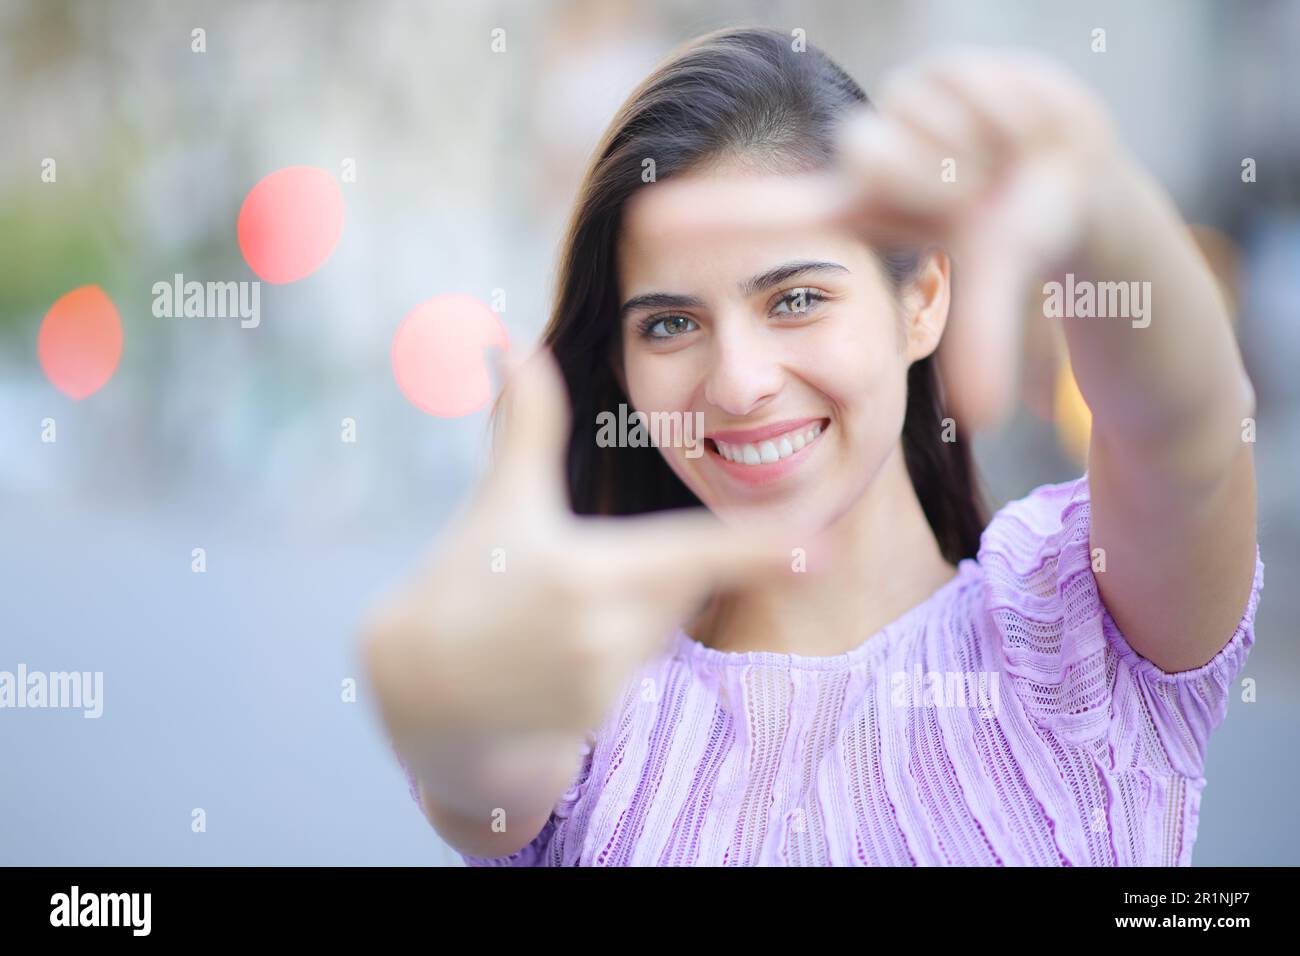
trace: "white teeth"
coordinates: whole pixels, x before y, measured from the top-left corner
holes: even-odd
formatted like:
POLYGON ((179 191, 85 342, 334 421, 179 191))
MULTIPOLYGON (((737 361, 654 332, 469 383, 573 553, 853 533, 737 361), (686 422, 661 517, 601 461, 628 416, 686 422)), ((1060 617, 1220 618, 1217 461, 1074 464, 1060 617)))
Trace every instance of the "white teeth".
POLYGON ((819 423, 811 427, 797 432, 787 433, 772 439, 762 441, 756 446, 752 444, 735 445, 715 440, 719 454, 727 460, 748 465, 769 464, 790 456, 800 450, 819 436, 824 428, 819 423))

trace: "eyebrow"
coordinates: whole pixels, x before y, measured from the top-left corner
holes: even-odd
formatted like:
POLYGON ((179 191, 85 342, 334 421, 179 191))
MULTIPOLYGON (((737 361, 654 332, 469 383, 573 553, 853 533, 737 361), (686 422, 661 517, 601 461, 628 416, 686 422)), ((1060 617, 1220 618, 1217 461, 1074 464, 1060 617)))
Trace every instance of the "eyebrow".
MULTIPOLYGON (((814 260, 796 260, 776 266, 741 283, 739 287, 742 295, 748 297, 796 276, 811 273, 849 273, 849 269, 839 263, 814 260)), ((642 309, 678 308, 691 308, 704 306, 704 301, 698 297, 689 295, 659 292, 653 292, 635 296, 627 300, 620 309, 620 318, 624 318, 632 311, 642 309)))

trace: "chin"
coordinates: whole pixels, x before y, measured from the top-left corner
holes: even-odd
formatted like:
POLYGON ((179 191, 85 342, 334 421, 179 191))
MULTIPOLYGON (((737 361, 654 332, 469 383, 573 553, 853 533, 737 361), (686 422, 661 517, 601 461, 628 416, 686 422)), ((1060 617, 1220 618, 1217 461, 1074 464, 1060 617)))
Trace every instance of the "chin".
POLYGON ((837 498, 809 490, 790 495, 763 499, 748 499, 696 493, 697 497, 725 524, 731 527, 751 528, 757 525, 769 525, 783 532, 800 531, 815 534, 831 526, 847 508, 837 498))

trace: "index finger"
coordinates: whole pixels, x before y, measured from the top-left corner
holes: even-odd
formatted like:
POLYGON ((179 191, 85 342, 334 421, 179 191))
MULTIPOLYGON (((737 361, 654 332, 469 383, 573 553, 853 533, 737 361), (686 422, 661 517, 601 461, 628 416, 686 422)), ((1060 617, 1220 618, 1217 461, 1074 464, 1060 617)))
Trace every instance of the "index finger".
POLYGON ((665 593, 699 593, 715 587, 731 587, 757 581, 774 580, 786 574, 818 571, 825 564, 825 539, 814 529, 803 530, 753 524, 743 527, 729 526, 702 508, 591 522, 592 540, 602 551, 603 572, 616 578, 633 577, 659 588, 665 593))
POLYGON ((689 176, 654 184, 653 193, 637 192, 629 202, 629 210, 655 196, 653 215, 641 215, 639 231, 665 239, 690 236, 779 231, 783 234, 801 230, 844 228, 873 242, 896 243, 922 241, 943 233, 946 227, 942 206, 918 196, 901 197, 885 177, 874 176, 854 164, 821 171, 783 175, 761 174, 735 179, 714 179, 689 176))
MULTIPOLYGON (((832 223, 849 221, 858 197, 858 189, 851 179, 838 171, 786 175, 756 175, 738 179, 712 180, 688 176, 654 184, 655 217, 643 227, 647 231, 662 235, 693 234, 737 231, 814 228, 832 223)), ((629 208, 644 202, 651 193, 641 189, 629 202, 629 208)))

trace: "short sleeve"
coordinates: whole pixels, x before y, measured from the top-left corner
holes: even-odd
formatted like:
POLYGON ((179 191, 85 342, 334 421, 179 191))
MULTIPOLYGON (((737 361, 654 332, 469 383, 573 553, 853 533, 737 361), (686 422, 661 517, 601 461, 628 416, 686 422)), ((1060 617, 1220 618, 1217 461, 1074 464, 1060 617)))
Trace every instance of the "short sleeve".
POLYGON ((983 533, 978 561, 984 571, 987 606, 1010 683, 1030 718, 1043 730, 1076 745, 1108 744, 1109 758, 1124 766, 1142 766, 1201 778, 1209 736, 1225 719, 1232 684, 1241 672, 1254 641, 1254 619, 1263 582, 1263 565, 1257 550, 1253 586, 1241 620, 1212 659, 1197 669, 1168 673, 1138 653, 1126 640, 1101 599, 1090 549, 1090 499, 1086 475, 1074 481, 1043 486, 1000 510, 983 533))
MULTIPOLYGON (((573 784, 560 796, 543 828, 531 842, 514 853, 499 857, 481 857, 463 853, 459 854, 466 865, 472 867, 521 867, 562 865, 562 841, 557 840, 557 834, 567 826, 567 822, 586 789, 590 778, 593 752, 593 741, 590 735, 580 747, 581 762, 573 784)), ((414 771, 399 758, 407 780, 410 795, 423 812, 418 781, 414 771)))

